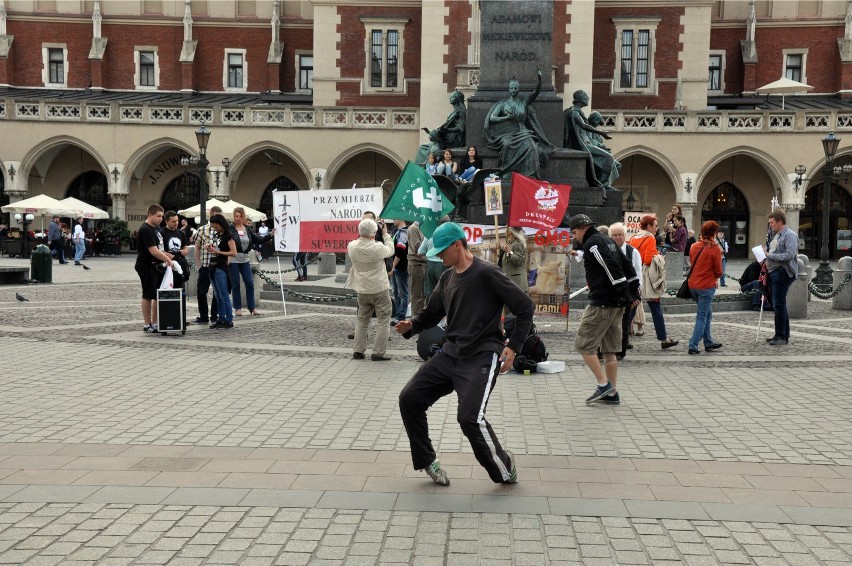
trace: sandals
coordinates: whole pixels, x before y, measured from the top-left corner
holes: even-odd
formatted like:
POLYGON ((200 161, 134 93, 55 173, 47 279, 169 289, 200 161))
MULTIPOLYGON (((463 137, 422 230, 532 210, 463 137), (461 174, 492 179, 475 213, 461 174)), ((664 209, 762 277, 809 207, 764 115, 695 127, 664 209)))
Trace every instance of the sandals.
POLYGON ((236 309, 234 314, 236 315, 234 316, 242 316, 242 312, 241 309, 236 309))
POLYGON ((250 311, 250 314, 253 316, 258 317, 262 316, 261 313, 257 312, 257 310, 253 310, 255 311, 250 311))

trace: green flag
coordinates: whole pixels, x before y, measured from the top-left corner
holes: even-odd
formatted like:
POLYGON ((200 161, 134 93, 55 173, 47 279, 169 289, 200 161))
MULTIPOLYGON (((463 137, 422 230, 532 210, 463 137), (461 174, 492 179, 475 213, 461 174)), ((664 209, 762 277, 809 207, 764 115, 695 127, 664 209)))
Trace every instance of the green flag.
POLYGON ((435 180, 421 167, 409 161, 395 185, 386 205, 381 213, 381 217, 399 220, 419 221, 420 229, 426 238, 430 238, 438 225, 439 219, 448 214, 454 209, 454 205, 440 190, 435 180))

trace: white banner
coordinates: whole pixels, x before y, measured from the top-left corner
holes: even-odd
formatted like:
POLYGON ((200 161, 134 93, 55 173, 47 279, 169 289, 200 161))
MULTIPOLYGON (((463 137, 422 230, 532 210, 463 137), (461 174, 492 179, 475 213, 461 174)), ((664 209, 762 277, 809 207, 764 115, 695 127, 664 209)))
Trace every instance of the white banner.
POLYGON ((357 228, 363 214, 369 210, 377 215, 384 208, 382 187, 329 190, 279 191, 273 192, 273 214, 275 226, 275 249, 280 252, 328 252, 345 253, 349 242, 359 237, 357 228))

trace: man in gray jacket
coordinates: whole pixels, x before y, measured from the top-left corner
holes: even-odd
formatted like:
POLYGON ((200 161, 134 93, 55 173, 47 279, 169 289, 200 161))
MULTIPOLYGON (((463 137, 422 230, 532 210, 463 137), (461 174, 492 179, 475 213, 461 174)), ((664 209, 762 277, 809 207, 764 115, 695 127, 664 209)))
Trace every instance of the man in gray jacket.
POLYGON ((358 306, 353 359, 365 359, 366 341, 370 320, 375 309, 378 326, 371 356, 371 361, 386 361, 391 359, 385 355, 388 339, 392 307, 389 294, 389 283, 384 259, 394 255, 394 247, 392 237, 388 234, 386 224, 382 223, 382 243, 376 241, 377 224, 373 219, 365 218, 359 224, 359 238, 348 244, 348 251, 351 261, 351 267, 347 286, 358 292, 358 306))
POLYGON ((790 336, 789 321, 786 299, 789 288, 797 276, 798 272, 797 256, 798 250, 798 237, 794 232, 786 227, 786 214, 779 209, 768 215, 770 228, 775 234, 766 249, 766 267, 768 275, 770 298, 775 314, 775 335, 767 341, 769 345, 787 345, 790 336))

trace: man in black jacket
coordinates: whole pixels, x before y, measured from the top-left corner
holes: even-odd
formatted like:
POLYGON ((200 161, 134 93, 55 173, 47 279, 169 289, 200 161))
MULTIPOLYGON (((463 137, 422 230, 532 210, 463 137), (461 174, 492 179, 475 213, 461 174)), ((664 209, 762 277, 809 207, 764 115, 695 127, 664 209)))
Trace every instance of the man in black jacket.
POLYGON ((639 306, 639 278, 630 262, 611 238, 600 233, 587 215, 579 214, 573 216, 569 224, 573 238, 582 245, 584 266, 589 290, 589 304, 584 310, 575 340, 575 349, 579 352, 597 380, 597 389, 585 402, 589 404, 600 401, 615 405, 620 404, 620 397, 616 389, 617 375, 617 362, 616 353, 621 350, 622 331, 621 327, 624 308, 639 306), (599 347, 604 355, 604 368, 602 368, 596 354, 599 347))
POLYGON ((494 483, 517 483, 517 473, 513 454, 502 448, 491 426, 485 418, 485 409, 498 374, 511 368, 516 354, 521 348, 530 331, 534 309, 531 299, 495 265, 473 256, 467 248, 466 235, 458 224, 446 222, 436 229, 432 238, 434 247, 427 252, 427 256, 439 256, 449 269, 442 274, 424 309, 411 319, 398 322, 395 329, 406 338, 433 327, 446 317, 446 341, 440 351, 423 364, 402 390, 399 397, 401 416, 409 438, 414 470, 424 469, 436 484, 449 485, 449 479, 440 465, 428 434, 427 409, 442 397, 456 391, 458 398, 457 419, 478 460, 494 483), (514 331, 505 345, 500 325, 501 316, 504 303, 517 318, 514 331))

